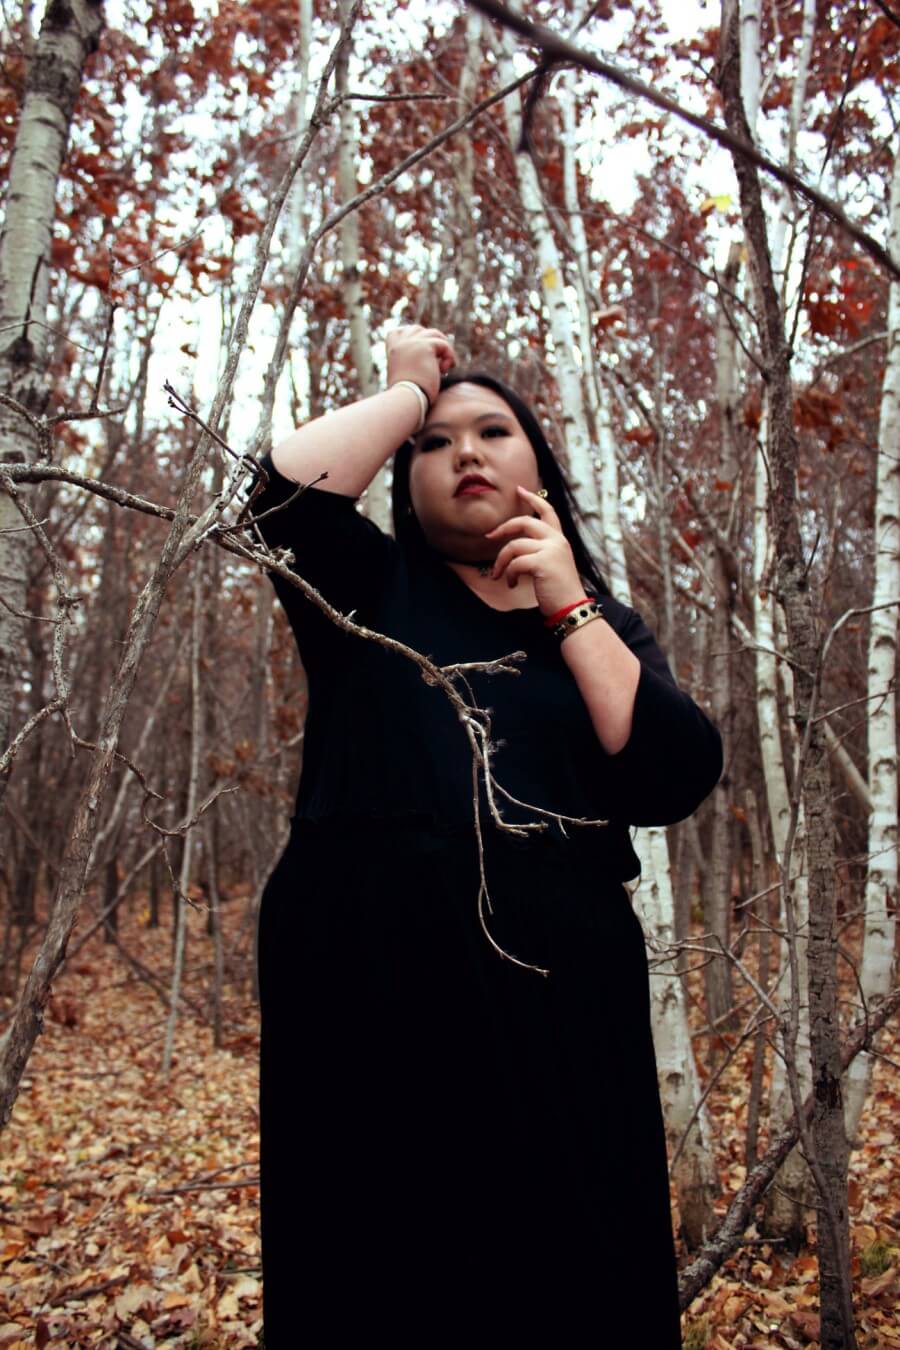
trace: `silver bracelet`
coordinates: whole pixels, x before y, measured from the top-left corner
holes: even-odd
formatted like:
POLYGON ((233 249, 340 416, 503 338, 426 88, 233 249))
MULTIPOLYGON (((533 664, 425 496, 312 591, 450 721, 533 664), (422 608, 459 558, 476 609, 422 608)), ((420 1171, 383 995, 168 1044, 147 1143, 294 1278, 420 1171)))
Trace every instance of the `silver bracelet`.
POLYGON ((552 630, 555 636, 561 641, 578 628, 596 619, 603 617, 602 606, 596 601, 588 601, 567 614, 552 630))
POLYGON ((404 387, 413 392, 419 401, 420 409, 420 418, 414 434, 418 433, 423 427, 431 406, 428 397, 423 389, 417 384, 410 380, 402 379, 394 382, 389 388, 404 387))

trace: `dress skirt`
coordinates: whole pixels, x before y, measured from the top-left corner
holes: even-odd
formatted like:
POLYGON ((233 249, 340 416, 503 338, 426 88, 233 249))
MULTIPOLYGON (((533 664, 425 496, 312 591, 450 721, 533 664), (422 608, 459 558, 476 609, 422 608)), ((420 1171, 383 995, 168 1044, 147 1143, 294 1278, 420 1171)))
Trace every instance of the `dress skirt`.
POLYGON ((681 1346, 665 1144, 650 1026, 648 972, 643 933, 626 889, 598 874, 596 840, 488 838, 484 859, 493 912, 484 915, 497 944, 519 959, 549 970, 547 977, 501 958, 486 939, 478 919, 479 866, 473 831, 436 830, 410 824, 296 821, 289 844, 263 894, 258 945, 261 998, 261 1219, 266 1350, 361 1346, 388 1336, 393 1347, 467 1344, 617 1347, 637 1344, 664 1350, 681 1346))

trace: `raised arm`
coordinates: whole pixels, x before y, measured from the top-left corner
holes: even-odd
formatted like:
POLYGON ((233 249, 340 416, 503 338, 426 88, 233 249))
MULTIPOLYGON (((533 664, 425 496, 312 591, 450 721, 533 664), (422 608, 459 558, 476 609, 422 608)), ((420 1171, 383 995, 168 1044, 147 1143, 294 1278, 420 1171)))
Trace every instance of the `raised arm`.
POLYGON ((380 468, 419 425, 423 406, 415 391, 396 383, 403 379, 419 385, 431 404, 438 395, 440 377, 456 363, 451 341, 439 330, 412 325, 401 327, 389 334, 386 341, 388 386, 385 390, 326 414, 295 430, 272 450, 272 464, 282 476, 299 483, 311 483, 325 470, 329 476, 317 486, 331 492, 358 497, 368 486, 380 468))

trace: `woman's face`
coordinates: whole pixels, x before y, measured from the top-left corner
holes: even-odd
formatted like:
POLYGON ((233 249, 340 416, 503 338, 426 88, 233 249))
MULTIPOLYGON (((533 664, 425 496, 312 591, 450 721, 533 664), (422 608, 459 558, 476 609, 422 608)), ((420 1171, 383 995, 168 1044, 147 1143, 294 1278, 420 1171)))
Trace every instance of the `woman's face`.
POLYGON ((484 532, 527 509, 516 489, 517 483, 535 492, 540 486, 537 463, 532 445, 508 403, 491 389, 463 382, 440 393, 422 430, 416 436, 408 474, 412 507, 429 544, 450 557, 471 560, 494 557, 503 543, 484 540, 484 532), (467 480, 473 476, 484 481, 467 486, 467 480))

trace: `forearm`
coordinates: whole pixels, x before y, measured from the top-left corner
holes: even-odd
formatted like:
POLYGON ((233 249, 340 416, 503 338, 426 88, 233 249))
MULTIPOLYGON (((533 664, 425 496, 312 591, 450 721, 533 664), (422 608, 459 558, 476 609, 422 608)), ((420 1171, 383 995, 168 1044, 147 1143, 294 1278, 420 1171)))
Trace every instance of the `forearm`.
POLYGON ((561 653, 575 679, 599 740, 609 755, 617 754, 627 743, 631 733, 634 705, 641 669, 639 660, 602 617, 578 628, 561 642, 561 653))
POLYGON ((324 415, 295 430, 272 450, 272 462, 281 475, 299 483, 310 483, 325 471, 329 476, 319 485, 326 490, 356 497, 363 492, 383 465, 419 425, 421 405, 414 392, 400 384, 324 415))

